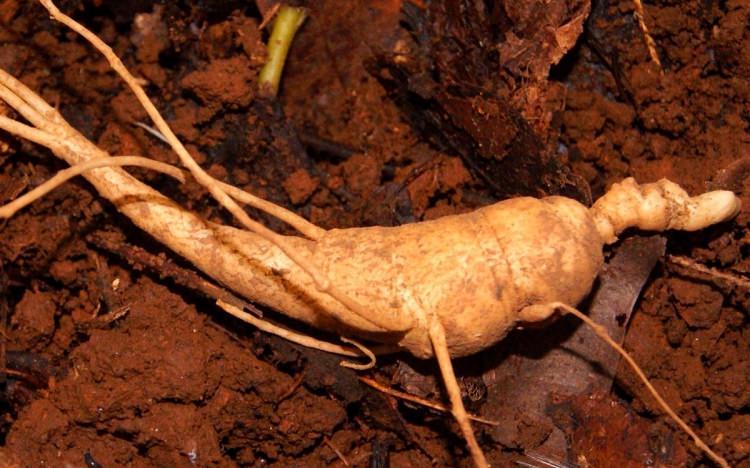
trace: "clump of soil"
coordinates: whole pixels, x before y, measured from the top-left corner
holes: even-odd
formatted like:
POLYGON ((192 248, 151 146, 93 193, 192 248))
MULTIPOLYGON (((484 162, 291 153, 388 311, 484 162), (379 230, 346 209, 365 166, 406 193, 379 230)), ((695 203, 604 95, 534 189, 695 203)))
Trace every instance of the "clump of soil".
MULTIPOLYGON (((66 184, 0 226, 0 318, 3 323, 5 374, 0 461, 20 465, 257 465, 267 463, 310 466, 362 466, 389 459, 393 466, 462 465, 466 457, 451 418, 397 402, 360 384, 353 372, 338 367, 338 359, 267 337, 221 314, 186 282, 167 272, 187 267, 121 217, 83 181, 66 184), (122 241, 118 250, 95 240, 106 234, 122 241)), ((256 78, 265 56, 260 15, 249 2, 190 2, 182 9, 176 3, 67 1, 60 4, 107 41, 134 72, 149 82, 149 94, 199 163, 217 177, 298 212, 324 227, 401 224, 471 210, 496 199, 497 192, 466 163, 466 155, 441 145, 425 135, 367 66, 375 51, 397 51, 403 37, 400 2, 316 2, 292 50, 278 102, 256 94, 256 78)), ((628 0, 597 3, 576 46, 551 70, 549 98, 565 105, 552 112, 546 98, 534 97, 535 109, 544 109, 544 121, 530 121, 558 162, 599 195, 608 184, 631 174, 644 183, 666 176, 696 193, 716 184, 736 190, 748 207, 747 165, 750 56, 745 51, 749 7, 739 2, 659 2, 646 5, 648 22, 665 68, 660 71, 649 59, 628 0)), ((666 260, 646 287, 624 343, 667 399, 732 464, 750 461, 750 368, 746 286, 666 260)), ((176 159, 163 144, 133 122, 149 124, 143 111, 102 59, 32 2, 0 0, 0 65, 57 105, 73 125, 112 154, 142 154, 175 164, 176 159)), ((696 465, 703 459, 691 442, 665 424, 659 409, 627 370, 621 371, 612 394, 554 402, 554 418, 564 430, 573 460, 607 463, 623 452, 636 455, 618 460, 640 466, 656 453, 663 464, 696 465)), ((748 213, 742 212, 734 222, 694 234, 669 234, 668 252, 741 279, 748 271, 748 213)), ((36 146, 0 134, 0 201, 6 202, 50 177, 62 164, 36 146)), ((179 187, 161 175, 133 169, 138 177, 210 220, 232 222, 194 182, 179 187)), ((436 369, 401 355, 384 361, 374 375, 438 400, 440 387, 418 380, 436 369), (397 380, 404 361, 417 369, 407 380, 397 380)), ((520 453, 533 452, 550 432, 518 416, 514 447, 504 446, 480 428, 493 463, 508 464, 520 453)), ((463 370, 464 389, 474 411, 502 420, 493 386, 470 370, 463 370)), ((486 369, 487 362, 467 359, 461 367, 486 369)), ((271 227, 284 232, 284 225, 254 213, 271 227)))

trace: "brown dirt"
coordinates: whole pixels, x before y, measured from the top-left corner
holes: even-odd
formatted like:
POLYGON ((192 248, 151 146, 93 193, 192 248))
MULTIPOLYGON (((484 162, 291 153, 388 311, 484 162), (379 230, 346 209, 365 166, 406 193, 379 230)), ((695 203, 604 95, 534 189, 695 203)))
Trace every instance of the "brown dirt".
MULTIPOLYGON (((4 382, 1 463, 106 466, 258 465, 343 466, 333 447, 356 467, 390 458, 391 466, 464 465, 466 454, 450 418, 391 400, 363 385, 334 358, 262 335, 227 317, 193 290, 91 240, 98 234, 111 233, 150 252, 155 263, 173 257, 123 219, 82 180, 66 184, 0 226, 0 313, 5 314, 5 367, 12 371, 4 382), (34 357, 11 365, 11 351, 34 357)), ((196 159, 214 175, 295 210, 322 226, 391 225, 467 211, 494 200, 483 181, 473 177, 457 154, 442 153, 416 132, 363 63, 373 50, 398 48, 400 2, 317 2, 293 49, 282 85, 281 105, 259 98, 254 84, 265 54, 257 13, 248 2, 192 1, 182 10, 175 3, 66 1, 59 5, 101 34, 132 70, 150 82, 148 90, 196 159), (334 149, 313 141, 335 142, 334 149)), ((600 195, 607 184, 631 174, 645 183, 665 176, 699 192, 726 167, 716 182, 738 191, 750 207, 747 172, 741 163, 750 144, 750 101, 747 2, 648 2, 646 15, 666 70, 662 76, 651 62, 632 18, 631 0, 601 2, 578 45, 551 73, 557 89, 565 89, 565 107, 549 121, 559 156, 600 195)), ((750 334, 747 289, 665 262, 646 287, 624 343, 671 404, 735 466, 750 466, 750 334)), ((131 122, 148 120, 132 96, 87 46, 52 22, 34 2, 0 0, 0 65, 57 105, 72 124, 107 150, 119 154, 143 154, 172 163, 177 160, 166 147, 131 122)), ((555 402, 554 418, 567 435, 574 460, 596 465, 640 466, 655 458, 662 464, 697 466, 707 461, 681 433, 677 433, 627 370, 620 370, 614 393, 555 402)), ((669 252, 741 277, 750 273, 748 211, 733 223, 693 234, 669 234, 669 252)), ((47 179, 62 166, 49 152, 0 134, 0 200, 4 202, 47 179)), ((503 446, 483 432, 486 451, 497 466, 539 445, 549 431, 528 423, 522 415, 500 415, 491 405, 502 398, 472 391, 477 377, 466 371, 464 382, 474 409, 496 418, 517 417, 518 430, 512 446, 503 446)), ((161 175, 133 170, 141 178, 209 219, 230 221, 194 183, 179 188, 161 175)), ((374 375, 414 390, 416 379, 398 380, 399 361, 408 361, 420 375, 435 373, 434 367, 402 356, 382 364, 374 375)), ((424 395, 442 398, 426 383, 424 395)), ((261 216, 275 230, 284 227, 261 216)))

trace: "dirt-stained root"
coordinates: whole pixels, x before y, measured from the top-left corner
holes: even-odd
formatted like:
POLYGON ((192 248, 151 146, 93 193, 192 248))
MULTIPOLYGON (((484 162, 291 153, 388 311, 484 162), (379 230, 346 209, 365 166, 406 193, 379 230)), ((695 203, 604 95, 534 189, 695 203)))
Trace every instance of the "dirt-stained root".
MULTIPOLYGON (((628 226, 659 230, 674 228, 695 230, 730 218, 739 212, 739 200, 730 192, 712 192, 693 198, 668 180, 640 186, 631 178, 616 186, 590 209, 576 201, 562 197, 510 199, 466 214, 391 228, 378 227, 328 230, 314 240, 288 236, 283 241, 323 271, 347 297, 369 306, 373 313, 399 318, 398 325, 391 329, 374 326, 318 287, 314 279, 274 243, 255 233, 207 222, 116 167, 101 167, 84 171, 84 177, 134 223, 206 273, 248 299, 268 305, 289 316, 342 336, 357 336, 381 343, 395 344, 422 358, 437 356, 457 419, 477 465, 486 464, 457 395, 458 387, 447 358, 473 354, 501 340, 518 321, 531 322, 547 319, 560 304, 578 304, 587 294, 603 263, 602 247, 628 226)), ((0 115, 0 128, 23 137, 42 131, 48 136, 34 138, 74 167, 111 157, 62 120, 60 114, 5 72, 0 71, 0 96, 36 126, 37 130, 0 115)))
MULTIPOLYGON (((562 197, 511 199, 465 214, 405 226, 323 230, 310 229, 308 238, 278 235, 242 214, 250 231, 208 222, 116 167, 101 167, 84 172, 85 178, 135 224, 214 279, 249 300, 269 306, 286 315, 332 333, 397 346, 421 358, 437 357, 455 414, 477 466, 486 464, 462 405, 450 358, 475 353, 498 342, 519 322, 543 321, 561 304, 575 305, 587 295, 603 263, 602 248, 627 227, 655 230, 676 229, 695 230, 733 217, 740 210, 739 200, 730 192, 712 192, 691 198, 678 186, 666 180, 640 186, 631 178, 615 186, 590 209, 576 201, 562 197)), ((0 128, 43 145, 73 166, 111 157, 70 126, 54 108, 11 76, 0 70, 0 97, 35 126, 31 127, 0 115, 0 128)), ((230 199, 230 208, 240 196, 203 172, 179 144, 191 173, 219 199, 230 199)), ((138 98, 147 101, 141 88, 138 98)))
MULTIPOLYGON (((676 228, 694 230, 731 218, 739 212, 739 200, 730 192, 712 192, 692 198, 676 185, 666 180, 640 186, 631 178, 615 186, 589 210, 577 201, 562 197, 510 199, 466 214, 392 228, 378 227, 328 230, 313 240, 290 236, 284 238, 285 244, 317 266, 342 293, 371 309, 373 314, 401 318, 389 329, 372 325, 319 287, 311 276, 274 243, 253 232, 207 222, 115 166, 86 170, 84 177, 134 223, 213 278, 248 299, 271 306, 289 316, 341 336, 355 336, 401 347, 422 358, 443 355, 441 369, 447 369, 444 356, 456 357, 475 353, 501 340, 519 321, 542 321, 554 312, 556 303, 577 304, 586 296, 603 263, 602 247, 628 226, 657 230, 676 228), (445 337, 435 342, 435 330, 443 330, 445 337), (445 344, 445 352, 436 348, 445 344)), ((66 123, 60 114, 9 74, 0 71, 0 96, 37 127, 33 128, 0 115, 0 128, 47 146, 59 157, 75 167, 111 157, 66 123)), ((467 421, 460 422, 478 464, 483 462, 467 421)), ((455 376, 444 375, 449 394, 456 392, 455 376)), ((465 411, 454 408, 455 417, 462 419, 465 411)))

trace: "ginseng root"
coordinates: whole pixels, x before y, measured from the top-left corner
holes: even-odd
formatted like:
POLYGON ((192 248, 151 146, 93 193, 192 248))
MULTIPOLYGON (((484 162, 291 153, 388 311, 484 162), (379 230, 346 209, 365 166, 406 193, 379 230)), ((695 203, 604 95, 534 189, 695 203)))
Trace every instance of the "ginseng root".
MULTIPOLYGON (((561 197, 511 199, 458 216, 391 228, 379 227, 323 230, 291 212, 212 178, 192 159, 133 77, 109 48, 98 37, 56 9, 49 0, 40 0, 54 17, 82 35, 102 53, 131 88, 191 175, 236 217, 245 230, 212 223, 183 208, 118 167, 86 168, 82 175, 107 199, 135 224, 214 279, 245 298, 270 307, 290 317, 342 337, 354 337, 408 351, 419 358, 437 358, 454 415, 478 467, 487 465, 462 403, 450 358, 476 353, 498 342, 519 323, 545 320, 561 308, 568 312, 588 294, 603 264, 602 248, 629 227, 652 230, 680 229, 695 230, 733 218, 741 207, 733 193, 720 190, 691 198, 678 185, 665 180, 641 186, 630 178, 615 186, 590 209, 573 200, 561 197), (279 235, 249 217, 236 202, 247 203, 285 221, 301 232, 305 237, 279 235)), ((48 147, 56 155, 75 167, 111 157, 70 126, 54 108, 9 74, 0 69, 0 97, 34 126, 29 126, 0 115, 0 129, 48 147)), ((352 356, 352 349, 316 340, 279 327, 263 325, 264 320, 222 303, 225 310, 270 332, 283 335, 305 345, 352 356)), ((692 431, 687 432, 712 459, 726 467, 726 463, 692 431)), ((684 429, 688 426, 670 409, 668 413, 684 429)), ((642 371, 637 375, 647 383, 642 371)))

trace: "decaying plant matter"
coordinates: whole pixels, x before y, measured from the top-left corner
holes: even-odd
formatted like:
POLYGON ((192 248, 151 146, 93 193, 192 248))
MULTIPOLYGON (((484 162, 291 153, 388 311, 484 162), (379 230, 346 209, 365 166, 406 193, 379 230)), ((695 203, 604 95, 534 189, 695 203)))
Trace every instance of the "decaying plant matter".
MULTIPOLYGON (((462 215, 393 228, 381 227, 323 230, 287 210, 210 177, 191 157, 150 102, 138 82, 98 37, 62 13, 48 0, 40 0, 55 18, 81 34, 102 52, 135 93, 156 125, 195 179, 240 221, 245 230, 211 223, 190 212, 116 166, 144 161, 113 158, 71 127, 54 108, 13 77, 0 69, 0 97, 34 126, 30 126, 0 115, 0 128, 49 148, 83 175, 106 198, 138 226, 228 288, 250 300, 270 306, 292 318, 344 337, 356 337, 406 350, 421 358, 437 358, 453 410, 477 466, 487 466, 463 405, 450 358, 475 353, 501 340, 517 323, 543 321, 559 310, 577 315, 606 340, 606 333, 573 307, 587 295, 603 263, 602 248, 629 227, 651 230, 696 230, 735 217, 741 205, 732 192, 716 191, 691 198, 677 185, 666 180, 640 186, 632 178, 616 185, 590 209, 576 201, 562 197, 512 199, 462 215), (294 226, 304 237, 280 236, 249 217, 236 202, 250 204, 294 226)), ((219 301, 223 308, 234 315, 303 344, 355 356, 349 348, 321 342, 269 324, 233 306, 219 301)), ((727 466, 661 399, 640 370, 618 345, 609 340, 638 374, 668 414, 718 463, 727 466)), ((162 172, 174 170, 156 165, 162 172)))

